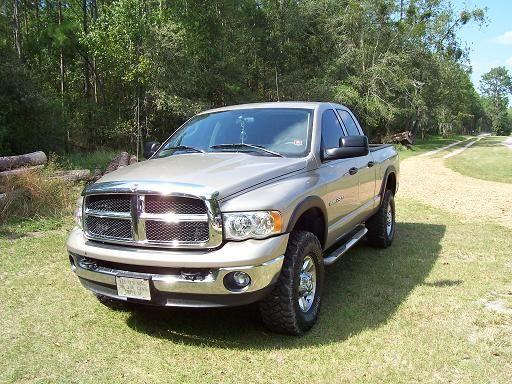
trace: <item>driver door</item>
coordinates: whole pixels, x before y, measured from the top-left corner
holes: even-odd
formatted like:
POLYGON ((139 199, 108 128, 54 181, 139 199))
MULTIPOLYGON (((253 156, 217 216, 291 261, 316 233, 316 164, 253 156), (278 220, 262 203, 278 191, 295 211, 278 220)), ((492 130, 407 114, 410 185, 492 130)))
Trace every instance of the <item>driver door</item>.
MULTIPOLYGON (((352 174, 354 165, 353 158, 323 161, 319 169, 321 181, 320 185, 323 185, 322 198, 326 206, 328 215, 329 235, 328 241, 332 242, 350 230, 352 225, 352 220, 347 216, 358 208, 359 179, 357 173, 352 174)), ((321 127, 321 150, 323 154, 324 149, 338 147, 340 142, 340 138, 346 136, 341 124, 334 110, 330 109, 325 111, 322 116, 321 127)))

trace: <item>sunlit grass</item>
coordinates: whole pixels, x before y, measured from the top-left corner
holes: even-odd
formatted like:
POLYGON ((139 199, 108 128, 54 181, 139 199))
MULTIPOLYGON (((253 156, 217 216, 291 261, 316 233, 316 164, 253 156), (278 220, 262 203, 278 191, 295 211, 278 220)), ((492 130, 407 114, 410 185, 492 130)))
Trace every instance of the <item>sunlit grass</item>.
POLYGON ((397 236, 392 247, 383 251, 360 244, 327 271, 324 302, 319 322, 311 332, 300 338, 271 334, 262 326, 255 306, 219 310, 163 309, 105 306, 82 287, 70 270, 64 244, 67 234, 65 229, 45 231, 41 237, 18 232, 17 239, 0 233, 0 346, 0 382, 150 382, 159 383, 182 382, 312 383, 337 382, 509 382, 512 347, 510 338, 511 316, 485 307, 489 302, 498 301, 506 308, 511 308, 510 291, 512 232, 495 224, 474 225, 449 214, 399 197, 397 201, 397 236))
POLYGON ((507 138, 497 136, 493 137, 486 137, 460 154, 446 160, 445 164, 453 170, 465 175, 486 180, 499 182, 512 183, 512 149, 505 147, 502 142, 507 138))

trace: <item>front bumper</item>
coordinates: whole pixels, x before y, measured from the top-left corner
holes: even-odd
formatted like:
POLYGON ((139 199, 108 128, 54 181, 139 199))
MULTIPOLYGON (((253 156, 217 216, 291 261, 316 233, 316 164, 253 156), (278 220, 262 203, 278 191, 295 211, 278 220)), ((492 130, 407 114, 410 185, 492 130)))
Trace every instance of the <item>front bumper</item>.
POLYGON ((163 306, 204 307, 233 306, 246 304, 260 300, 267 295, 278 277, 281 270, 288 238, 287 234, 263 240, 252 240, 240 242, 229 242, 219 249, 211 251, 184 251, 160 249, 145 249, 92 242, 84 238, 79 230, 74 230, 68 241, 68 249, 72 269, 77 275, 82 285, 93 292, 116 299, 163 306), (124 298, 118 295, 115 277, 130 277, 148 280, 151 294, 151 301, 124 298), (251 277, 251 284, 242 290, 229 289, 225 281, 225 276, 234 271, 243 271, 251 277))

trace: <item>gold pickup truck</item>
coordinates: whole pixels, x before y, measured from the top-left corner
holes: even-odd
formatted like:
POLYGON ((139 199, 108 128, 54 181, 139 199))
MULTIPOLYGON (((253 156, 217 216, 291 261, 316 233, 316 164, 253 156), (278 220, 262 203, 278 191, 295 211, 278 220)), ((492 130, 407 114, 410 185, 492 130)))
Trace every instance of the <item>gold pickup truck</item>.
POLYGON ((270 330, 297 335, 304 333, 314 325, 320 309, 325 267, 331 264, 363 237, 372 245, 386 247, 392 244, 395 227, 394 196, 398 187, 399 166, 397 153, 391 145, 370 145, 353 113, 342 105, 323 102, 280 102, 231 106, 203 112, 190 119, 163 143, 151 142, 145 144, 145 161, 118 170, 85 187, 76 212, 77 227, 71 232, 67 244, 71 268, 85 287, 99 296, 138 303, 165 306, 200 307, 233 306, 259 302, 263 322, 270 330))

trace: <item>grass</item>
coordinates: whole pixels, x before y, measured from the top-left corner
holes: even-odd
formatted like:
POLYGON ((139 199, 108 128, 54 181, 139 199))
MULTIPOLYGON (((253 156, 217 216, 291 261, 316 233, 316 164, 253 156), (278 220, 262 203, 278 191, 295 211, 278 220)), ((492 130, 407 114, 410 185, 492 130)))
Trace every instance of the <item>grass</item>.
POLYGON ((40 223, 40 219, 51 218, 62 221, 63 218, 69 216, 73 211, 80 187, 65 182, 59 179, 49 177, 52 173, 55 164, 51 163, 45 170, 41 171, 28 172, 18 176, 6 178, 2 183, 0 191, 5 193, 5 197, 0 202, 0 227, 7 222, 14 223, 20 222, 27 223, 25 222, 40 223))
POLYGON ((121 151, 109 150, 97 150, 97 151, 86 153, 76 152, 57 156, 55 161, 61 169, 87 169, 94 170, 98 168, 104 170, 109 163, 121 151))
POLYGON ((498 137, 486 137, 460 154, 450 158, 445 161, 446 166, 464 175, 485 180, 502 182, 507 183, 512 183, 512 150, 506 147, 502 144, 506 137, 498 137))
POLYGON ((407 149, 406 147, 402 146, 397 146, 399 151, 399 155, 401 160, 433 150, 450 144, 459 141, 465 140, 469 136, 461 136, 457 135, 457 136, 444 137, 440 136, 431 136, 425 139, 416 139, 414 144, 411 149, 407 149))
POLYGON ((70 271, 65 249, 66 229, 48 230, 41 236, 20 233, 14 238, 0 234, 0 374, 0 382, 155 382, 250 382, 304 383, 319 382, 440 382, 475 383, 486 382, 507 383, 512 377, 512 315, 487 309, 497 307, 512 308, 511 261, 512 231, 494 224, 463 221, 450 214, 399 196, 397 203, 397 236, 392 247, 384 251, 360 244, 327 272, 325 295, 320 321, 311 332, 300 338, 271 334, 261 326, 255 306, 217 310, 159 309, 104 305, 83 289, 70 271))

